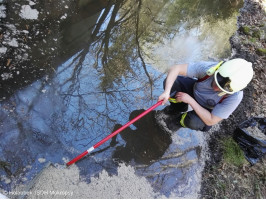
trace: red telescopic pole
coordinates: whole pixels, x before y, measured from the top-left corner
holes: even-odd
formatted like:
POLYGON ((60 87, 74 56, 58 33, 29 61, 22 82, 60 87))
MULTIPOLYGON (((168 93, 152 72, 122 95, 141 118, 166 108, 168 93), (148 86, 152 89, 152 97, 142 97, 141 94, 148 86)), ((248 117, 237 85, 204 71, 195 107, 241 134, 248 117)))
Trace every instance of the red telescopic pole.
POLYGON ((85 156, 89 153, 93 151, 93 150, 101 145, 107 141, 111 138, 119 133, 132 124, 144 116, 157 107, 162 104, 163 100, 162 100, 160 101, 159 101, 155 104, 136 117, 135 118, 128 122, 120 128, 113 132, 93 146, 79 155, 78 156, 67 163, 67 166, 69 166, 74 163, 76 162, 85 156))

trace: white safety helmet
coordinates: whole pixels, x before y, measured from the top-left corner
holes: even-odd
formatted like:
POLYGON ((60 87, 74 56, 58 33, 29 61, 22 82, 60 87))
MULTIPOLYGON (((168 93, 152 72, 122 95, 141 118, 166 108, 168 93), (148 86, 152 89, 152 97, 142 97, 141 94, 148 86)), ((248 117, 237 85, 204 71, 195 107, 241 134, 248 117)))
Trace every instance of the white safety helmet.
POLYGON ((222 91, 224 93, 228 94, 232 94, 245 88, 247 85, 251 80, 253 76, 253 72, 252 63, 240 58, 236 58, 238 59, 233 59, 225 62, 215 71, 214 78, 217 85, 222 91), (218 73, 224 78, 228 78, 229 79, 227 83, 222 87, 220 85, 217 77, 218 73))

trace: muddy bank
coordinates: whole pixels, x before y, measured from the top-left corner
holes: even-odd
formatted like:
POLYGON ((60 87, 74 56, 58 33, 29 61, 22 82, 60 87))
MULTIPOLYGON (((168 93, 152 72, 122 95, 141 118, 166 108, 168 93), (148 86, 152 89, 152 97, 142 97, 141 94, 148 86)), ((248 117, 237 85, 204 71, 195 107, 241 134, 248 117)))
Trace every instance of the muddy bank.
POLYGON ((265 187, 265 157, 258 163, 254 167, 247 163, 240 167, 236 167, 224 162, 223 157, 222 141, 227 137, 232 135, 238 124, 254 116, 265 117, 266 107, 265 99, 266 95, 265 89, 266 89, 265 81, 266 77, 265 63, 266 53, 265 55, 266 46, 265 39, 266 25, 265 21, 266 17, 265 12, 266 8, 265 1, 259 0, 245 0, 243 8, 240 10, 240 14, 237 21, 238 29, 234 35, 230 39, 232 50, 232 58, 242 58, 252 62, 255 74, 252 81, 244 91, 244 97, 240 105, 230 118, 222 122, 219 130, 212 133, 209 143, 209 147, 212 153, 209 160, 206 164, 203 176, 201 192, 201 198, 266 198, 265 187))

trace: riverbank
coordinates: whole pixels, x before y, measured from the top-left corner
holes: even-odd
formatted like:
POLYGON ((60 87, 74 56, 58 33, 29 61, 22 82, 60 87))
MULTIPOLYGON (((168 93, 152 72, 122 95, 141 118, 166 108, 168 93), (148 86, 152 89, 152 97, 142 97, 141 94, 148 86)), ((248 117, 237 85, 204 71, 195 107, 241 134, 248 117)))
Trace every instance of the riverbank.
POLYGON ((266 45, 265 41, 266 25, 265 20, 266 2, 262 0, 245 0, 244 6, 240 11, 237 24, 239 29, 236 32, 230 39, 232 50, 232 58, 243 58, 253 63, 255 74, 251 83, 244 91, 244 98, 240 105, 230 118, 222 122, 218 131, 213 131, 210 136, 209 145, 211 154, 209 161, 207 161, 203 175, 201 191, 201 198, 242 198, 266 198, 266 189, 265 185, 266 179, 266 160, 265 156, 257 163, 252 166, 246 161, 237 166, 231 162, 226 161, 224 153, 225 149, 223 144, 233 136, 233 133, 238 124, 254 116, 265 117, 266 105, 265 101, 266 95, 265 91, 266 87, 265 82, 266 74, 265 69, 266 45))

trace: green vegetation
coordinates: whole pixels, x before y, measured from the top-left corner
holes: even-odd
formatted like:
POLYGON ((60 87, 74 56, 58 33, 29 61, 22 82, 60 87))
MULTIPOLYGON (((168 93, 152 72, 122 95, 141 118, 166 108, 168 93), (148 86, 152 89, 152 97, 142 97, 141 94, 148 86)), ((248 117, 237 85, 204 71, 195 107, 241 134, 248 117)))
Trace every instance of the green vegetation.
POLYGON ((251 26, 253 27, 246 26, 242 26, 239 28, 239 32, 240 31, 244 34, 250 36, 254 37, 252 38, 260 39, 261 37, 261 30, 256 27, 251 26))
POLYGON ((258 40, 257 39, 252 37, 252 38, 249 39, 250 42, 254 43, 258 40))
POLYGON ((252 36, 259 39, 261 38, 261 31, 258 29, 254 30, 253 31, 252 36))
POLYGON ((240 166, 244 164, 246 162, 243 151, 242 151, 238 145, 233 139, 234 138, 228 137, 230 138, 226 138, 223 142, 223 150, 224 152, 223 157, 226 163, 232 164, 236 166, 240 166))
POLYGON ((266 48, 258 48, 256 52, 260 55, 262 56, 266 55, 266 48))
POLYGON ((249 26, 242 26, 238 29, 246 35, 250 35, 250 31, 251 31, 249 26))

